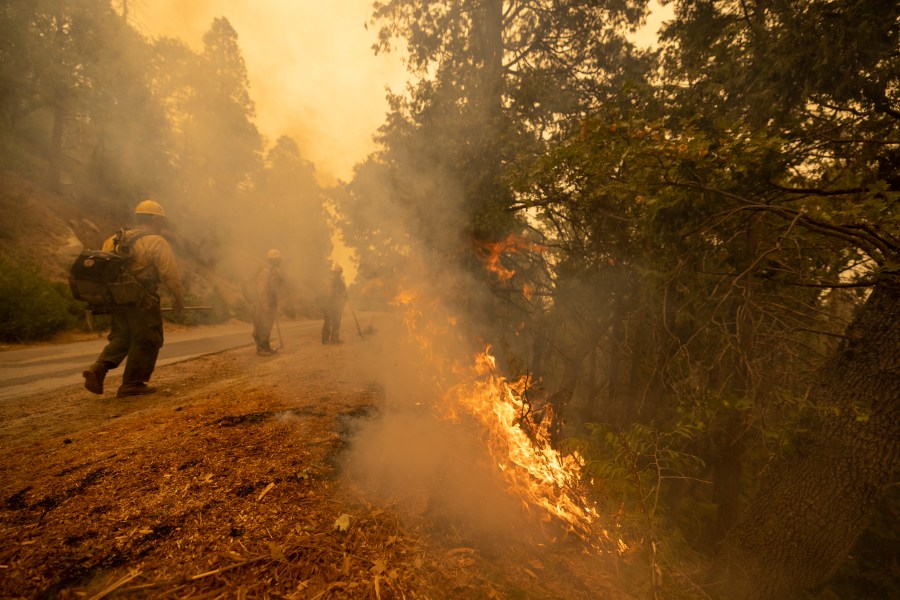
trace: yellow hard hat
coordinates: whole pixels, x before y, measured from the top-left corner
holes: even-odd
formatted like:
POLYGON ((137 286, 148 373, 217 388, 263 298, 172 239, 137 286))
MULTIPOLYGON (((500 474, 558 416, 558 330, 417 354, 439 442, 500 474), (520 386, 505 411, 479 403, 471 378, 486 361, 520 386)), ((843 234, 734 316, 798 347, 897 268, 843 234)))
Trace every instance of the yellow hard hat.
POLYGON ((267 253, 267 258, 272 259, 281 259, 282 255, 280 251, 276 249, 272 248, 274 249, 270 249, 267 253))
POLYGON ((147 199, 139 203, 135 209, 135 214, 139 214, 154 215, 162 217, 166 217, 164 210, 160 204, 152 200, 147 199))

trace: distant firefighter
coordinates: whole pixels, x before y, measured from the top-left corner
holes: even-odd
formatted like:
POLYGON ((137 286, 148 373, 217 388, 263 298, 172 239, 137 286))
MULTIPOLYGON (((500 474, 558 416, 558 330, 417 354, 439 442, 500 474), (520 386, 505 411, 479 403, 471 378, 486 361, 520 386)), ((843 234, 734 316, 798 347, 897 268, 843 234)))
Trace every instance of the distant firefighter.
POLYGON ((160 234, 167 221, 162 206, 153 200, 144 200, 137 205, 135 211, 136 227, 124 229, 104 242, 102 250, 128 257, 128 268, 133 276, 135 293, 125 303, 110 306, 111 327, 107 344, 95 362, 83 371, 85 388, 95 394, 102 394, 104 380, 108 371, 126 361, 122 383, 117 392, 117 398, 155 393, 156 388, 145 385, 154 370, 159 351, 163 344, 163 326, 158 285, 161 281, 173 296, 173 313, 180 313, 184 306, 182 281, 174 254, 169 244, 160 234))
POLYGON ((342 314, 347 300, 347 288, 343 276, 343 268, 337 264, 333 269, 327 285, 327 291, 322 305, 324 322, 322 332, 322 344, 340 343, 340 331, 342 314))
POLYGON ((256 350, 258 355, 262 356, 271 355, 277 351, 271 347, 270 341, 271 333, 278 305, 278 291, 281 281, 278 269, 281 263, 282 255, 277 249, 270 249, 267 254, 265 265, 260 268, 256 276, 255 289, 256 304, 254 318, 253 338, 256 343, 256 350))

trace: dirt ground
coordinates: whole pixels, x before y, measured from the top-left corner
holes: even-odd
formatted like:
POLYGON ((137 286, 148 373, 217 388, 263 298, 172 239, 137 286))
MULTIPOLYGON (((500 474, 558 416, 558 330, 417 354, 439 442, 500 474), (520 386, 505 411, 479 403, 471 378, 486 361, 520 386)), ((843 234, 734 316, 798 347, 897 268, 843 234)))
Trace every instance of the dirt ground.
POLYGON ((357 337, 339 345, 323 346, 312 333, 288 336, 280 354, 258 358, 250 346, 158 368, 152 380, 159 393, 121 401, 109 390, 102 398, 77 387, 11 400, 0 406, 0 598, 31 598, 623 598, 603 570, 568 543, 479 547, 424 513, 416 520, 403 519, 390 505, 376 506, 354 492, 353 477, 341 468, 341 458, 359 422, 376 417, 383 403, 379 390, 353 367, 363 352, 371 351, 371 340, 357 337))

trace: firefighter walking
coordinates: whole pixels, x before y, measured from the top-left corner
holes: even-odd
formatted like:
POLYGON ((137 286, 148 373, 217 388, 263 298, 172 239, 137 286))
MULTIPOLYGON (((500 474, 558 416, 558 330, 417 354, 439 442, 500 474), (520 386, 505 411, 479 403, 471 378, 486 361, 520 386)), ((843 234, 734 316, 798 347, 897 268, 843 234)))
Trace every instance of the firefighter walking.
POLYGON ((322 308, 323 314, 322 344, 341 343, 340 334, 342 315, 348 297, 346 284, 343 278, 343 268, 337 264, 332 270, 322 308))
POLYGON ((146 384, 154 371, 160 348, 163 344, 163 326, 158 286, 161 282, 173 296, 173 313, 180 313, 184 306, 182 281, 176 259, 170 245, 161 235, 167 221, 162 205, 152 200, 144 200, 138 204, 135 210, 136 227, 125 229, 122 234, 108 238, 103 245, 103 250, 110 252, 120 250, 117 246, 128 248, 129 257, 128 268, 141 287, 141 299, 135 303, 110 307, 111 327, 107 344, 95 362, 83 371, 85 389, 96 394, 102 394, 104 381, 108 371, 126 361, 122 384, 115 395, 120 398, 154 393, 156 389, 146 384))
POLYGON ((263 356, 274 354, 277 350, 271 347, 271 333, 275 320, 278 303, 278 291, 280 284, 280 277, 279 268, 282 258, 281 253, 276 249, 270 249, 267 254, 266 263, 257 273, 255 284, 255 291, 256 303, 254 317, 253 339, 256 343, 256 350, 258 355, 263 356))

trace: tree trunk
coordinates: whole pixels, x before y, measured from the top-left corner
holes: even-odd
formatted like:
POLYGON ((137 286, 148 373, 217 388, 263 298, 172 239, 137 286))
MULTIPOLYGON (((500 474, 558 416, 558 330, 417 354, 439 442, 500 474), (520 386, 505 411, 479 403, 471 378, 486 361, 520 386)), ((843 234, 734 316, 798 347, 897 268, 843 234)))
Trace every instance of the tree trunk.
POLYGON ((897 473, 900 432, 900 279, 886 275, 877 285, 849 328, 835 356, 830 360, 811 396, 817 411, 791 447, 784 450, 762 474, 760 490, 730 534, 714 568, 711 590, 716 597, 732 600, 777 600, 797 598, 801 591, 824 583, 842 562, 897 473))
POLYGON ((509 203, 509 192, 501 177, 503 140, 507 139, 503 124, 503 72, 502 68, 503 42, 502 0, 484 0, 477 5, 471 32, 471 51, 474 65, 466 115, 469 137, 466 141, 470 154, 467 158, 466 170, 476 175, 467 191, 470 219, 476 240, 495 241, 504 237, 509 233, 508 215, 505 211, 509 203))
POLYGON ((50 143, 47 179, 47 185, 51 191, 58 193, 62 190, 60 185, 62 168, 64 131, 66 115, 64 101, 58 95, 54 105, 52 130, 50 143))
POLYGON ((480 105, 485 114, 485 118, 488 122, 492 122, 499 118, 502 111, 502 97, 503 69, 502 65, 503 51, 503 0, 484 0, 481 6, 476 28, 474 34, 476 38, 473 42, 473 49, 476 61, 480 66, 479 97, 475 99, 480 105))
POLYGON ((713 437, 713 447, 706 459, 711 467, 713 490, 713 501, 716 506, 716 523, 713 532, 716 543, 720 543, 738 520, 740 500, 742 489, 742 475, 745 451, 744 436, 746 429, 741 411, 734 409, 725 409, 725 413, 716 426, 717 430, 713 437))

